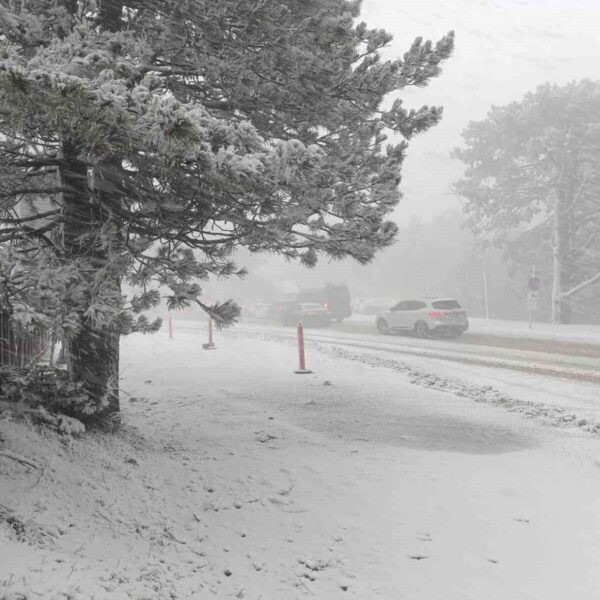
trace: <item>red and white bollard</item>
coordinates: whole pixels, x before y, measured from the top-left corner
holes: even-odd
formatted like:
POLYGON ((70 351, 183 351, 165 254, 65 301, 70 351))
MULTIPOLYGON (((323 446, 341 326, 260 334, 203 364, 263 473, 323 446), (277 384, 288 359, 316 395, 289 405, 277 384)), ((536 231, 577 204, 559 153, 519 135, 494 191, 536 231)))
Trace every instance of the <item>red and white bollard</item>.
POLYGON ((294 372, 297 374, 309 374, 313 371, 306 369, 305 349, 304 344, 304 333, 303 326, 301 322, 299 322, 297 328, 298 351, 299 355, 299 369, 294 372))
POLYGON ((209 318, 208 323, 208 343, 203 344, 202 346, 204 350, 216 349, 216 347, 214 343, 213 342, 213 324, 212 319, 209 318))
POLYGON ((170 313, 168 315, 168 322, 169 338, 172 339, 173 337, 173 326, 172 317, 170 313))

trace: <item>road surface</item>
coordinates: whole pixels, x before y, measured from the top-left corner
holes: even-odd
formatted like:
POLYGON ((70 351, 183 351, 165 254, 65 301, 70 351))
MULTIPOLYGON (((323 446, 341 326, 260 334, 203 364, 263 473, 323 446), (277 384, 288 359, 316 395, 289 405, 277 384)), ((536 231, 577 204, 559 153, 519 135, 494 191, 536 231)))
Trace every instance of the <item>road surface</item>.
MULTIPOLYGON (((395 355, 419 357, 426 360, 438 360, 482 367, 489 367, 585 382, 600 383, 600 346, 557 340, 540 340, 480 335, 467 335, 459 339, 419 339, 408 336, 386 336, 370 333, 373 328, 370 324, 349 322, 323 329, 317 328, 305 330, 307 342, 317 342, 322 345, 376 351, 384 351, 395 355)), ((259 333, 271 339, 294 339, 296 335, 294 328, 274 326, 270 324, 248 323, 237 327, 240 332, 259 333)), ((182 323, 182 327, 197 327, 198 325, 188 325, 182 323)))

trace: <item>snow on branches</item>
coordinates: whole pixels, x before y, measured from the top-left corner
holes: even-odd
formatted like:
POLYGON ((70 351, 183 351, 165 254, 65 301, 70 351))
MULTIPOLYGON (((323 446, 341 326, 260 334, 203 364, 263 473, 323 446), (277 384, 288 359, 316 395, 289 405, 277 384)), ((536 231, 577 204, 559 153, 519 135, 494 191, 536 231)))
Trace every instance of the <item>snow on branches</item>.
MULTIPOLYGON (((391 40, 389 34, 355 23, 360 3, 341 0, 290 0, 282 2, 239 0, 189 0, 182 2, 123 0, 88 1, 66 0, 26 0, 12 4, 0 1, 0 177, 5 191, 0 194, 0 213, 14 224, 0 238, 56 266, 75 268, 88 289, 75 308, 83 327, 104 327, 112 320, 134 328, 135 317, 121 317, 133 307, 118 299, 123 281, 141 287, 141 298, 157 285, 170 286, 177 305, 200 301, 201 282, 212 276, 244 275, 229 259, 235 247, 281 254, 312 267, 322 254, 368 262, 377 250, 392 243, 398 229, 386 219, 400 200, 399 183, 408 139, 436 124, 442 115, 439 106, 405 110, 399 100, 383 110, 383 99, 410 85, 421 86, 440 73, 440 65, 453 52, 452 32, 434 45, 417 38, 402 59, 382 62, 379 51, 391 40), (19 203, 38 204, 42 198, 52 205, 33 226, 17 214, 19 203)), ((207 308, 219 324, 231 321, 237 314, 233 302, 207 308)))

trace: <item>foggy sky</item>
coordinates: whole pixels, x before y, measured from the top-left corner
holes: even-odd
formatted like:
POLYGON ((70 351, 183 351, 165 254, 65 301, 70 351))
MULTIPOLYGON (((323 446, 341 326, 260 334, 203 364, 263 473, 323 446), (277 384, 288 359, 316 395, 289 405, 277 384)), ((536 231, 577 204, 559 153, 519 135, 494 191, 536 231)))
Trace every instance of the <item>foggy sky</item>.
MULTIPOLYGON (((402 56, 417 35, 436 41, 450 30, 457 32, 455 54, 445 63, 442 75, 424 89, 409 88, 401 94, 407 107, 417 107, 423 104, 444 106, 444 118, 438 126, 411 141, 403 172, 401 187, 404 197, 392 218, 405 226, 414 215, 428 221, 449 209, 460 209, 459 201, 450 193, 450 184, 462 176, 462 164, 449 158, 450 150, 461 143, 460 133, 470 120, 484 119, 491 105, 503 105, 519 99, 526 93, 547 82, 565 84, 575 79, 600 77, 600 35, 600 0, 364 0, 361 18, 371 27, 385 29, 395 37, 385 55, 386 59, 402 56)), ((286 263, 281 257, 260 256, 260 264, 250 264, 250 279, 210 285, 219 298, 253 296, 252 284, 285 287, 318 287, 326 282, 348 283, 354 296, 365 292, 365 285, 372 283, 371 295, 382 294, 381 286, 390 278, 391 271, 382 268, 386 254, 383 250, 369 266, 358 268, 351 259, 333 263, 324 256, 313 270, 286 263)), ((408 291, 414 283, 405 271, 403 284, 408 291)))
POLYGON ((383 28, 395 36, 385 57, 390 58, 403 55, 416 36, 436 40, 453 28, 456 33, 456 48, 453 57, 445 63, 442 75, 433 81, 427 89, 407 89, 403 94, 407 106, 430 104, 444 106, 444 119, 437 127, 413 140, 410 145, 401 187, 405 197, 393 218, 400 223, 406 223, 415 214, 428 219, 446 208, 460 207, 458 200, 450 194, 449 185, 461 175, 461 164, 448 158, 450 150, 461 143, 460 133, 469 121, 483 119, 491 105, 503 105, 520 98, 527 92, 546 82, 562 84, 581 78, 600 79, 600 35, 600 0, 363 0, 362 20, 372 27, 383 28))

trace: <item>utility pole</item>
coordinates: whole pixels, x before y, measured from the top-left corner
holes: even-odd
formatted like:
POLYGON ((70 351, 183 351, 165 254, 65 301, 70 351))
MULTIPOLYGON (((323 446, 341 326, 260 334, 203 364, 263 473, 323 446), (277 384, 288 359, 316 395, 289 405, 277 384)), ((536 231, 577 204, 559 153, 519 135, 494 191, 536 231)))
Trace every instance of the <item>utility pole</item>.
POLYGON ((487 268, 487 248, 485 248, 483 252, 482 258, 483 268, 483 277, 484 299, 484 307, 485 319, 489 321, 489 298, 488 291, 487 268))

